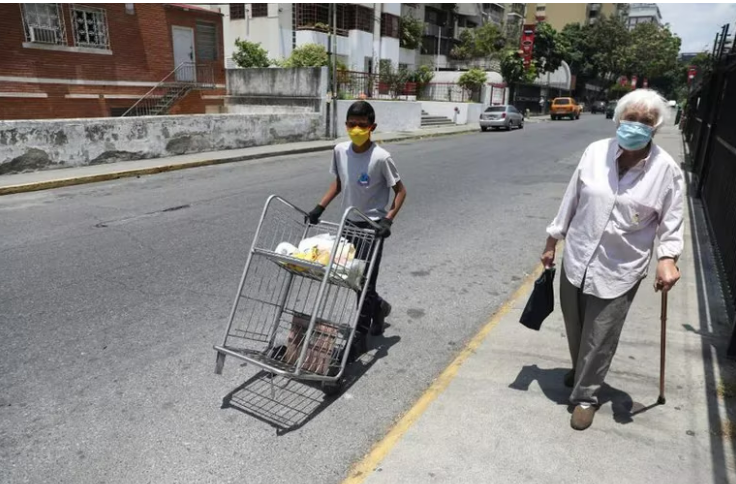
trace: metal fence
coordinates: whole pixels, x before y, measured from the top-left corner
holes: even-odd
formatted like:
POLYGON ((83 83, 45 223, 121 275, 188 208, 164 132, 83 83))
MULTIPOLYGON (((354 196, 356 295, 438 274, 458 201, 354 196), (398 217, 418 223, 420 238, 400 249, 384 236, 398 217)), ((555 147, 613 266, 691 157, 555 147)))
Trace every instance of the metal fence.
POLYGON ((430 83, 423 86, 418 93, 418 99, 428 101, 470 102, 481 102, 481 89, 469 90, 462 87, 455 83, 430 83))
MULTIPOLYGON (((689 97, 686 112, 682 125, 684 137, 690 153, 689 165, 697 180, 697 195, 702 199, 713 240, 725 296, 729 307, 729 316, 733 319, 736 312, 736 52, 721 59, 711 75, 703 79, 701 84, 694 89, 689 97)), ((736 327, 728 351, 729 356, 736 357, 736 327)))
POLYGON ((413 82, 403 82, 392 77, 393 76, 383 77, 378 74, 340 70, 337 73, 337 89, 338 97, 342 99, 409 99, 417 96, 417 84, 413 82))

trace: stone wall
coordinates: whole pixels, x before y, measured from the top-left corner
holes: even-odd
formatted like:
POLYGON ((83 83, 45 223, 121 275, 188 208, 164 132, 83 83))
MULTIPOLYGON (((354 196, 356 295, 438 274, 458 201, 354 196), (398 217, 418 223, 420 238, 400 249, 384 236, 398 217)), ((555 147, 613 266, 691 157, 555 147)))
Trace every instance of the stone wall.
POLYGON ((155 158, 194 153, 320 139, 324 133, 322 114, 301 112, 289 114, 227 114, 76 119, 0 122, 0 174, 12 173, 33 170, 92 165, 122 161, 155 158))

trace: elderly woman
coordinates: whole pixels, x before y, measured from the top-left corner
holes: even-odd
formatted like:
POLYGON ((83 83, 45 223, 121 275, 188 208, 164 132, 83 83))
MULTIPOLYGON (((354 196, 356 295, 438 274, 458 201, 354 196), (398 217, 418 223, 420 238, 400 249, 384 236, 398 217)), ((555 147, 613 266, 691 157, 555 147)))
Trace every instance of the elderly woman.
POLYGON ((560 285, 560 297, 573 369, 565 376, 565 385, 572 388, 570 401, 575 406, 570 424, 575 430, 583 430, 591 425, 598 406, 596 394, 609 370, 629 308, 642 280, 646 277, 653 251, 654 241, 658 238, 655 290, 668 291, 680 279, 676 262, 683 248, 683 175, 678 165, 669 154, 652 142, 653 135, 663 123, 668 108, 665 100, 653 90, 638 89, 619 100, 614 116, 617 129, 616 138, 600 140, 589 145, 573 175, 556 216, 547 229, 548 237, 542 260, 546 268, 554 265, 557 240, 565 239, 560 285))

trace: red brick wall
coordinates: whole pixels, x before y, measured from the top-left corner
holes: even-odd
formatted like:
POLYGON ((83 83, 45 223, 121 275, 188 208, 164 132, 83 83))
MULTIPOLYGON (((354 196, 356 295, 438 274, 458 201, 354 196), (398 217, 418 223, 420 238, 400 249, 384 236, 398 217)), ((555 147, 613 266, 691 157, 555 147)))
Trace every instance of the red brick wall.
MULTIPOLYGON (((19 4, 0 4, 0 76, 110 81, 159 82, 174 69, 171 25, 195 28, 197 19, 217 23, 219 53, 218 60, 211 62, 216 83, 224 84, 222 21, 219 14, 192 9, 188 11, 162 4, 145 4, 135 3, 135 14, 126 14, 124 4, 88 4, 106 10, 112 55, 47 50, 22 47, 25 41, 19 4)), ((26 82, 0 80, 0 92, 20 92, 47 93, 49 98, 16 98, 0 96, 0 119, 24 119, 109 116, 112 107, 130 107, 136 99, 68 99, 67 94, 143 95, 151 88, 144 86, 127 87, 111 85, 76 85, 60 83, 35 83, 30 79, 26 82)), ((188 101, 175 108, 181 114, 203 113, 206 104, 222 104, 222 100, 202 100, 199 90, 187 96, 197 98, 198 102, 188 101)), ((62 5, 62 13, 66 29, 67 45, 74 46, 69 5, 62 5)), ((222 89, 215 92, 205 91, 201 94, 222 94, 222 89)))

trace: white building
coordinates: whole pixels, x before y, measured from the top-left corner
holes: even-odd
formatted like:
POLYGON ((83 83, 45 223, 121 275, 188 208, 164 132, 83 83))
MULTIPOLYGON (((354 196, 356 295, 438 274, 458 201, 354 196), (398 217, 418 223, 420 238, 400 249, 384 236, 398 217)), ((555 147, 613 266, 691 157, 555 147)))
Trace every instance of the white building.
MULTIPOLYGON (((223 22, 226 68, 235 67, 232 58, 236 39, 260 43, 272 59, 288 58, 294 48, 305 44, 314 43, 329 46, 329 31, 332 24, 328 4, 304 3, 270 3, 266 4, 198 4, 218 11, 224 15, 223 22)), ((337 39, 335 53, 340 61, 352 70, 363 71, 372 71, 374 62, 378 60, 389 60, 397 67, 401 62, 400 33, 399 24, 403 5, 399 3, 374 4, 370 3, 354 4, 337 4, 337 39)), ((404 52, 406 59, 415 59, 414 51, 404 52)))
MULTIPOLYGON (((449 53, 456 44, 462 30, 475 27, 489 21, 504 30, 509 22, 522 24, 523 14, 517 7, 523 4, 457 4, 457 10, 450 4, 361 3, 357 4, 337 4, 337 39, 335 53, 340 61, 351 70, 375 73, 374 63, 388 60, 395 66, 414 68, 421 64, 428 64, 440 68, 466 68, 449 58, 449 53), (416 49, 405 49, 400 46, 400 23, 402 17, 411 17, 426 23, 421 45, 416 49)), ((232 58, 236 38, 260 43, 272 59, 286 59, 295 47, 310 43, 316 43, 328 47, 332 22, 329 13, 329 3, 270 3, 266 4, 196 4, 222 13, 226 68, 235 67, 232 58)))
POLYGON ((656 3, 633 3, 629 5, 629 10, 627 22, 628 29, 633 29, 637 25, 641 23, 653 23, 656 25, 660 25, 662 21, 662 17, 659 8, 656 3))

